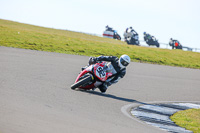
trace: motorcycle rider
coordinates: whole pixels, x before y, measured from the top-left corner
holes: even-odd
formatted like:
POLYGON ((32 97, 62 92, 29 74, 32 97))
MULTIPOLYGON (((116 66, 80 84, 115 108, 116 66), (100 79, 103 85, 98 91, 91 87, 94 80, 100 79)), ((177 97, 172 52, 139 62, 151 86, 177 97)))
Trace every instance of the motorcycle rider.
POLYGON ((103 93, 105 93, 108 87, 113 84, 118 82, 119 80, 125 76, 126 72, 126 68, 130 62, 130 58, 129 56, 124 54, 125 55, 123 55, 119 58, 115 56, 100 56, 96 58, 94 57, 90 57, 89 61, 89 65, 94 64, 98 62, 104 61, 112 63, 111 64, 112 72, 113 76, 112 74, 111 78, 107 79, 102 85, 98 86, 99 90, 103 93))
POLYGON ((172 46, 172 49, 176 48, 176 49, 180 46, 181 46, 180 42, 178 40, 174 40, 171 38, 170 37, 169 45, 172 46))
POLYGON ((152 40, 152 36, 151 35, 146 33, 145 31, 144 33, 144 39, 147 43, 152 40))
POLYGON ((113 28, 112 28, 107 25, 106 27, 106 31, 112 31, 113 33, 113 28))
POLYGON ((155 37, 151 35, 146 33, 145 31, 144 33, 144 39, 146 43, 150 46, 150 45, 154 45, 158 47, 160 46, 159 42, 158 41, 155 37))
POLYGON ((124 37, 126 41, 127 38, 134 36, 132 35, 138 35, 138 33, 131 27, 130 27, 126 29, 124 33, 124 37))

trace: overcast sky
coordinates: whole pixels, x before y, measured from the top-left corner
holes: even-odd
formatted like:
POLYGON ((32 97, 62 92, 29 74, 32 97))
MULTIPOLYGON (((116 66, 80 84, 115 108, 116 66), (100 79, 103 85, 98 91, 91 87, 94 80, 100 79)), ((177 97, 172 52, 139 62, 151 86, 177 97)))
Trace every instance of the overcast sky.
POLYGON ((25 23, 37 25, 45 27, 60 29, 66 29, 70 30, 96 34, 102 34, 107 24, 117 30, 119 34, 123 37, 123 33, 127 27, 132 26, 139 34, 139 39, 143 41, 143 33, 144 31, 153 35, 162 43, 168 43, 170 38, 173 38, 179 40, 183 46, 186 46, 194 48, 200 48, 200 0, 0 0, 0 18, 25 23))

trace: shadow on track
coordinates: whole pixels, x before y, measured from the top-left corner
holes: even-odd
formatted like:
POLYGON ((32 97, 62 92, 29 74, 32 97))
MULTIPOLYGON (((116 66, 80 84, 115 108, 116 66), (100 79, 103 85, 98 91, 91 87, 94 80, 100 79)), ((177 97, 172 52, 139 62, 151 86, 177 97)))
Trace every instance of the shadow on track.
POLYGON ((117 100, 128 102, 132 103, 135 102, 133 103, 147 104, 133 99, 132 99, 120 97, 110 94, 103 93, 95 91, 90 91, 80 90, 78 91, 82 92, 95 95, 104 97, 111 98, 117 100))

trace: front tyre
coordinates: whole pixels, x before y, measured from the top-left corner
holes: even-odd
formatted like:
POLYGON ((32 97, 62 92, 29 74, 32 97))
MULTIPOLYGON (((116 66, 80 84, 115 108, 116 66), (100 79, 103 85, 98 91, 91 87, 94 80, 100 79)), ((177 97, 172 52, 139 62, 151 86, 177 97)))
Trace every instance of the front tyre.
POLYGON ((117 36, 117 39, 120 40, 121 40, 121 38, 118 34, 117 36))
POLYGON ((92 76, 88 75, 88 76, 75 83, 72 85, 71 84, 71 89, 73 89, 73 90, 91 81, 92 81, 92 76))
POLYGON ((158 42, 156 45, 156 47, 158 47, 159 49, 160 46, 158 42))

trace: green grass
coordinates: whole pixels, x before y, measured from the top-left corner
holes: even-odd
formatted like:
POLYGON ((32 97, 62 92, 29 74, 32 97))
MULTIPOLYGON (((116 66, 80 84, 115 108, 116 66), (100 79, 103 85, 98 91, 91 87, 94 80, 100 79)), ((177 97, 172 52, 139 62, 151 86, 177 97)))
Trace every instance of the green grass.
POLYGON ((118 57, 123 54, 127 54, 131 57, 132 61, 143 62, 165 65, 193 68, 200 69, 200 53, 179 50, 175 50, 163 49, 155 48, 141 47, 130 45, 128 45, 124 42, 112 39, 104 38, 81 33, 64 30, 53 29, 19 23, 11 21, 5 20, 0 19, 0 46, 13 47, 27 49, 54 52, 70 54, 83 55, 89 56, 110 55, 116 56, 118 57))
POLYGON ((176 113, 170 117, 176 124, 189 130, 194 132, 195 133, 200 133, 200 109, 187 109, 189 110, 180 111, 176 113))

